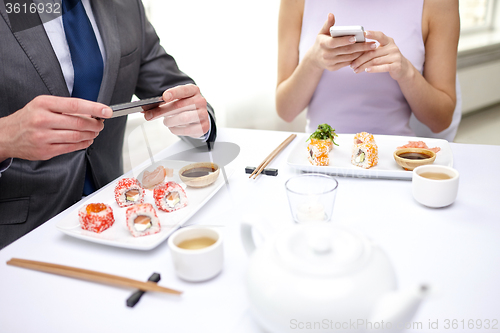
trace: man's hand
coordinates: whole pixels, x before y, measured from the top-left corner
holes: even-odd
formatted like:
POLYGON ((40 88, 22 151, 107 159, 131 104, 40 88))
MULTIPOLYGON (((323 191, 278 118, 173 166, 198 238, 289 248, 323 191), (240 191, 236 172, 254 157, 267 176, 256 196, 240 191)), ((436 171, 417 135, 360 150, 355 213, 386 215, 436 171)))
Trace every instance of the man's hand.
POLYGON ((174 135, 187 136, 198 138, 207 133, 210 127, 210 122, 207 107, 206 99, 202 96, 198 86, 191 84, 184 85, 177 86, 167 90, 163 93, 163 98, 166 103, 154 109, 149 110, 145 112, 145 120, 151 120, 156 119, 161 116, 164 116, 164 123, 174 135))
POLYGON ((94 118, 109 118, 112 114, 112 110, 104 104, 73 98, 50 96, 38 96, 28 103, 25 107, 10 115, 0 119, 0 161, 10 157, 32 160, 47 160, 53 157, 89 147, 95 138, 104 127, 102 120, 94 118))

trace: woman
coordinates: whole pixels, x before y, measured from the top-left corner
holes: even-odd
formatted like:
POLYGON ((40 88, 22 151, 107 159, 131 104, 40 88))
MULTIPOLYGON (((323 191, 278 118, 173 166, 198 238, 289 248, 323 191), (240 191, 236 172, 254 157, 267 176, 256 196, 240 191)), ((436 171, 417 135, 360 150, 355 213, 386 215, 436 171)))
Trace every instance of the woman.
POLYGON ((379 134, 415 135, 409 124, 411 114, 437 134, 450 126, 456 103, 456 58, 460 27, 457 1, 427 0, 402 1, 398 0, 327 0, 323 1, 305 0, 281 0, 279 21, 278 82, 276 96, 276 105, 279 116, 287 121, 291 121, 308 106, 308 122, 306 130, 311 133, 320 123, 329 123, 339 133, 354 133, 364 131, 379 134), (361 25, 365 27, 367 42, 358 44, 351 36, 331 38, 329 30, 332 25, 361 25))

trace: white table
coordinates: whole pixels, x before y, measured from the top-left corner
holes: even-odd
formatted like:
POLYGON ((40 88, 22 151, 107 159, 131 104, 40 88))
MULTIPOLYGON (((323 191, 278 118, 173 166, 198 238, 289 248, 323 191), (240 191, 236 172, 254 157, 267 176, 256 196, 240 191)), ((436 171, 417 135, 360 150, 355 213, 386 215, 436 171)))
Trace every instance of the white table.
MULTIPOLYGON (((234 142, 241 147, 240 155, 227 167, 235 170, 228 183, 190 220, 189 224, 217 225, 223 230, 225 237, 225 262, 223 272, 211 281, 200 283, 186 283, 175 276, 166 241, 151 251, 137 251, 96 244, 65 235, 55 228, 58 216, 0 251, 0 332, 132 332, 261 332, 249 313, 245 289, 245 274, 248 260, 239 239, 239 221, 242 214, 258 211, 268 217, 270 227, 276 232, 292 223, 284 187, 285 181, 298 172, 288 167, 286 161, 294 142, 274 160, 270 167, 280 169, 277 177, 261 176, 256 180, 249 180, 243 168, 257 165, 290 133, 220 128, 218 141, 234 142), (147 292, 135 308, 128 308, 124 302, 133 290, 89 282, 8 266, 4 263, 13 257, 50 262, 101 271, 145 281, 154 271, 161 274, 161 285, 185 291, 181 297, 147 292)), ((500 200, 500 146, 451 144, 454 157, 454 166, 460 173, 460 186, 457 200, 452 206, 441 209, 426 208, 413 200, 410 181, 338 177, 339 187, 332 221, 363 233, 381 245, 393 261, 400 288, 410 288, 423 282, 431 285, 435 292, 422 306, 414 320, 427 328, 429 322, 439 321, 440 332, 476 332, 480 330, 461 329, 461 320, 500 320, 500 215, 498 211, 500 200), (358 196, 361 190, 374 199, 364 207, 374 212, 369 219, 354 213, 358 196), (446 319, 458 321, 460 328, 443 330, 446 319)), ((179 141, 176 148, 186 144, 179 141)))

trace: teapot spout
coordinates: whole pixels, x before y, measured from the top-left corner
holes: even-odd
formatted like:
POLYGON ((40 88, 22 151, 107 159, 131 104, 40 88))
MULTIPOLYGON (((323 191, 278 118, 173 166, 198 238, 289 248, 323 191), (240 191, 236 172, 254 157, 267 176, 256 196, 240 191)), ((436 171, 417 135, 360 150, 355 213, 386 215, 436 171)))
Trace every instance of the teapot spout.
POLYGON ((418 309, 422 301, 429 292, 429 288, 426 284, 421 286, 407 290, 392 292, 385 294, 376 304, 371 315, 371 322, 379 322, 383 321, 389 328, 388 322, 391 328, 387 331, 400 331, 410 322, 418 309))

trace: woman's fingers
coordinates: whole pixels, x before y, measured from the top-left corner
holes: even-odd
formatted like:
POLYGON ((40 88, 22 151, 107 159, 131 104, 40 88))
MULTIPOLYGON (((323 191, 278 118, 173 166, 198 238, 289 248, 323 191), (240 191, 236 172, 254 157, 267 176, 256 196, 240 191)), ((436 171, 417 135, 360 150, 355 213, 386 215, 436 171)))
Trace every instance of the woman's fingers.
POLYGON ((366 31, 365 34, 366 38, 375 40, 379 42, 381 46, 384 46, 390 44, 391 42, 394 43, 394 40, 383 33, 379 31, 366 31))

